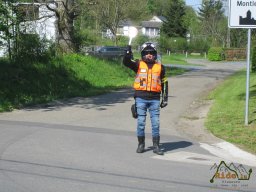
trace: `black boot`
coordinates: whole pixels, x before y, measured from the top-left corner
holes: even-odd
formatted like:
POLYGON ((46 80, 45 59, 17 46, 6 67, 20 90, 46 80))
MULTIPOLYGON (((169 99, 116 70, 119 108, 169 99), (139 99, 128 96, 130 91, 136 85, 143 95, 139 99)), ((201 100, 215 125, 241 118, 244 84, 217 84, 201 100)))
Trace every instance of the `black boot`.
POLYGON ((164 154, 163 150, 162 152, 159 146, 160 138, 160 136, 156 136, 158 137, 154 137, 152 138, 153 142, 153 152, 159 155, 164 155, 164 154))
POLYGON ((136 151, 138 153, 143 153, 144 152, 145 144, 145 136, 138 136, 138 147, 136 151))

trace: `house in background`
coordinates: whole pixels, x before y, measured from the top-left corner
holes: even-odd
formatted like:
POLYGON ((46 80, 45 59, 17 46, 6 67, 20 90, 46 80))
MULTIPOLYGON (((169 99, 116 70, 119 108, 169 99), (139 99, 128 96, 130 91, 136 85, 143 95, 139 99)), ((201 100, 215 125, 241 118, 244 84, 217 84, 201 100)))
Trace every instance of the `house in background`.
MULTIPOLYGON (((45 38, 48 40, 55 40, 56 36, 56 29, 55 25, 56 19, 54 12, 50 10, 46 7, 46 4, 40 3, 18 3, 17 5, 19 14, 21 14, 23 22, 20 23, 20 29, 22 33, 27 34, 38 34, 40 38, 45 38)), ((53 4, 49 5, 52 6, 56 6, 53 4)))
POLYGON ((149 37, 158 37, 160 36, 160 32, 161 26, 162 26, 164 21, 166 21, 166 19, 162 16, 154 16, 151 20, 147 21, 142 21, 141 24, 142 29, 141 30, 142 34, 149 37))
MULTIPOLYGON (((13 5, 17 6, 16 7, 16 15, 18 11, 18 14, 21 16, 22 22, 20 22, 19 27, 20 32, 24 34, 38 34, 40 38, 44 38, 48 40, 52 40, 54 41, 56 37, 56 29, 55 25, 56 19, 55 14, 46 7, 46 4, 40 3, 18 3, 13 5)), ((7 42, 2 39, 1 39, 0 40, 2 43, 0 46, 0 57, 4 56, 4 55, 7 51, 7 42)), ((54 4, 49 5, 54 7, 54 4)), ((4 34, 0 34, 0 37, 1 38, 1 36, 4 34)))
MULTIPOLYGON (((19 14, 21 14, 24 21, 20 23, 20 31, 24 34, 38 34, 40 38, 45 38, 48 40, 56 40, 56 18, 55 14, 46 7, 46 4, 40 3, 19 3, 15 5, 18 7, 19 14)), ((122 21, 119 26, 117 30, 117 35, 122 36, 128 36, 128 32, 130 27, 136 27, 140 34, 147 36, 150 38, 159 37, 160 35, 160 29, 163 23, 166 19, 161 16, 155 16, 148 21, 142 21, 140 25, 135 25, 132 21, 126 20, 128 21, 122 21)), ((7 49, 6 43, 2 40, 3 44, 0 44, 0 57, 6 53, 7 49)), ((102 32, 102 37, 113 38, 113 35, 109 29, 105 32, 102 32)), ((53 4, 49 6, 54 6, 53 4)), ((1 33, 0 36, 1 39, 1 33)))
MULTIPOLYGON (((129 28, 135 26, 135 25, 132 21, 128 20, 126 21, 121 21, 117 30, 117 35, 126 36, 130 35, 129 34, 129 28)), ((138 28, 137 25, 136 28, 138 28)))
MULTIPOLYGON (((120 36, 128 36, 128 32, 130 27, 136 27, 138 30, 140 34, 147 36, 151 38, 158 37, 160 36, 160 30, 162 26, 164 21, 166 21, 166 18, 162 16, 154 16, 153 18, 147 21, 142 21, 139 26, 133 23, 133 22, 129 20, 121 21, 117 29, 117 35, 120 36)), ((113 36, 113 35, 109 29, 104 33, 104 37, 112 38, 113 36)))
MULTIPOLYGON (((115 35, 120 36, 129 36, 129 28, 132 27, 136 27, 139 31, 141 28, 141 26, 138 26, 131 21, 129 20, 123 20, 125 21, 121 21, 118 26, 117 30, 117 34, 115 35)), ((114 35, 113 34, 110 29, 108 29, 104 32, 101 33, 103 33, 103 37, 109 38, 113 38, 114 35)))
MULTIPOLYGON (((133 22, 129 20, 125 21, 121 21, 117 30, 117 35, 122 36, 128 36, 128 32, 130 27, 136 27, 138 30, 140 35, 141 34, 147 36, 150 38, 159 37, 160 35, 160 30, 162 26, 164 21, 166 21, 166 19, 162 16, 154 16, 153 18, 148 21, 142 21, 139 26, 133 23, 133 22)), ((113 37, 112 33, 110 31, 108 29, 105 37, 113 37)))

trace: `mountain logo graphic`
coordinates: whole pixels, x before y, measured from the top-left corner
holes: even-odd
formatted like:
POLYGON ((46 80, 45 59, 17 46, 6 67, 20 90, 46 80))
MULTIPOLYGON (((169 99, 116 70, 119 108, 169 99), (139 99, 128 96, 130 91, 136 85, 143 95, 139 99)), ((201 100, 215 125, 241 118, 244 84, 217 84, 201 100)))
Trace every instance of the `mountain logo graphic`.
POLYGON ((214 176, 210 179, 210 182, 213 183, 215 179, 230 180, 249 180, 252 172, 252 169, 249 169, 248 173, 247 171, 241 163, 239 166, 235 166, 232 162, 228 167, 227 164, 223 161, 222 160, 218 166, 216 163, 211 167, 211 170, 215 170, 216 169, 214 176))

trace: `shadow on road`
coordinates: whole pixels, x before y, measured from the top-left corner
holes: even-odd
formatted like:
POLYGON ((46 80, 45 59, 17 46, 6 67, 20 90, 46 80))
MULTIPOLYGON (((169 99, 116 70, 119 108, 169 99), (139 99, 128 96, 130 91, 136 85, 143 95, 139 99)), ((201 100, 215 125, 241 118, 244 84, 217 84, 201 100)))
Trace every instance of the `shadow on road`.
POLYGON ((41 109, 45 112, 50 111, 57 111, 64 107, 68 107, 71 106, 75 107, 88 109, 95 108, 100 111, 105 110, 107 106, 112 106, 117 104, 118 103, 124 103, 128 100, 134 99, 133 98, 134 91, 130 88, 125 88, 127 89, 122 89, 114 91, 113 92, 97 96, 98 97, 77 97, 69 99, 60 100, 45 104, 33 106, 34 107, 25 108, 25 110, 30 111, 41 109))
POLYGON ((194 144, 193 143, 186 141, 179 141, 177 142, 171 142, 161 143, 161 148, 163 148, 163 151, 166 152, 182 148, 185 148, 190 146, 194 144))
MULTIPOLYGON (((176 142, 168 142, 162 143, 161 142, 160 147, 163 151, 164 152, 166 152, 182 148, 185 148, 190 146, 194 144, 193 143, 186 141, 180 141, 176 142)), ((153 147, 148 147, 145 151, 147 152, 148 151, 153 150, 153 147)))

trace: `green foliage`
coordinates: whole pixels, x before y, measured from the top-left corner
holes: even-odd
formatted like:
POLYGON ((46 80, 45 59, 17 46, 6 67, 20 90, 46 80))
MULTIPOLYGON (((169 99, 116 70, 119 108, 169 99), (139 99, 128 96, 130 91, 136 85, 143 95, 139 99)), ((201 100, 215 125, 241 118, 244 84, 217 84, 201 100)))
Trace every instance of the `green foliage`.
POLYGON ((124 47, 128 45, 129 39, 127 36, 118 36, 118 46, 124 47))
POLYGON ((252 56, 251 67, 251 71, 255 73, 256 71, 256 47, 253 47, 252 56))
POLYGON ((15 0, 10 0, 12 1, 0 1, 0 37, 3 41, 0 42, 2 44, 8 49, 8 56, 10 60, 12 57, 11 50, 10 52, 11 43, 15 38, 13 32, 15 29, 15 25, 16 27, 17 20, 13 15, 11 9, 13 7, 13 3, 17 3, 16 2, 15 0))
POLYGON ((133 45, 134 47, 141 46, 143 43, 148 42, 150 41, 149 37, 144 35, 138 35, 134 40, 134 44, 136 45, 133 45))
POLYGON ((97 42, 99 42, 100 37, 96 35, 95 36, 96 31, 91 29, 85 29, 81 30, 76 30, 75 33, 75 39, 74 37, 76 45, 79 48, 80 47, 92 45, 97 45, 97 42))
POLYGON ((183 19, 184 27, 186 27, 188 31, 188 33, 193 34, 194 34, 198 31, 199 27, 198 28, 199 22, 198 17, 196 13, 196 12, 193 7, 187 7, 189 6, 185 7, 185 16, 184 14, 183 19))
POLYGON ((187 43, 185 38, 178 37, 174 38, 175 37, 171 38, 167 37, 168 36, 161 35, 160 39, 160 43, 161 51, 164 52, 167 50, 171 51, 171 53, 181 52, 185 51, 187 47, 187 43))
POLYGON ((210 46, 209 41, 208 41, 204 39, 196 38, 198 39, 193 39, 188 43, 188 47, 187 51, 190 53, 193 52, 197 52, 203 54, 201 53, 207 52, 210 46))
POLYGON ((211 61, 220 61, 225 59, 224 56, 224 52, 223 48, 219 47, 211 47, 208 52, 208 59, 211 61))
POLYGON ((183 18, 185 14, 185 5, 184 1, 179 0, 175 1, 171 1, 169 0, 168 8, 167 8, 165 13, 164 11, 164 16, 166 17, 167 21, 165 22, 164 23, 162 27, 162 33, 168 36, 169 37, 186 37, 186 28, 184 27, 183 18))
POLYGON ((133 0, 129 0, 129 4, 127 0, 102 0, 97 2, 94 6, 94 16, 96 13, 97 22, 102 30, 106 30, 106 29, 110 30, 113 35, 113 37, 116 46, 118 44, 117 33, 117 29, 120 23, 128 19, 135 19, 133 20, 140 18, 140 16, 144 14, 144 12, 140 10, 145 10, 147 5, 147 0, 139 0, 141 1, 133 0), (104 10, 106 11, 101 11, 104 10))
POLYGON ((202 5, 199 9, 198 13, 198 17, 200 21, 201 35, 204 35, 211 42, 211 46, 225 46, 225 40, 227 36, 227 19, 224 15, 223 5, 221 1, 209 0, 203 0, 202 5))
POLYGON ((147 4, 147 8, 149 13, 154 14, 154 13, 156 10, 155 1, 153 0, 148 0, 147 4))
POLYGON ((245 93, 246 71, 241 71, 232 76, 228 79, 220 86, 219 86, 209 95, 209 99, 213 99, 214 102, 208 114, 206 122, 206 127, 215 135, 220 138, 238 145, 241 147, 253 152, 256 153, 256 132, 255 117, 254 110, 255 112, 256 94, 256 88, 255 84, 256 80, 256 74, 254 73, 251 74, 251 80, 252 84, 250 87, 249 117, 250 126, 244 126, 244 115, 245 93))
POLYGON ((16 63, 17 62, 23 61, 24 64, 29 64, 33 62, 47 61, 52 55, 51 49, 49 49, 51 42, 50 42, 45 39, 40 39, 38 34, 20 34, 19 38, 18 38, 14 47, 13 48, 13 59, 16 63))
POLYGON ((246 47, 247 45, 247 31, 249 30, 245 29, 230 29, 231 45, 231 47, 242 48, 246 47))
POLYGON ((28 105, 48 102, 57 99, 79 96, 89 96, 102 93, 105 93, 110 90, 127 86, 132 84, 134 75, 132 71, 117 63, 96 59, 88 56, 71 55, 67 55, 60 58, 56 58, 46 63, 32 63, 29 65, 24 65, 22 60, 18 63, 11 63, 5 60, 0 60, 0 111, 11 110, 14 108, 19 108, 28 105))
POLYGON ((221 1, 209 0, 203 0, 201 9, 200 7, 199 9, 199 13, 198 11, 199 17, 203 22, 211 21, 212 18, 211 17, 218 19, 222 17, 224 12, 223 9, 223 5, 221 1))

